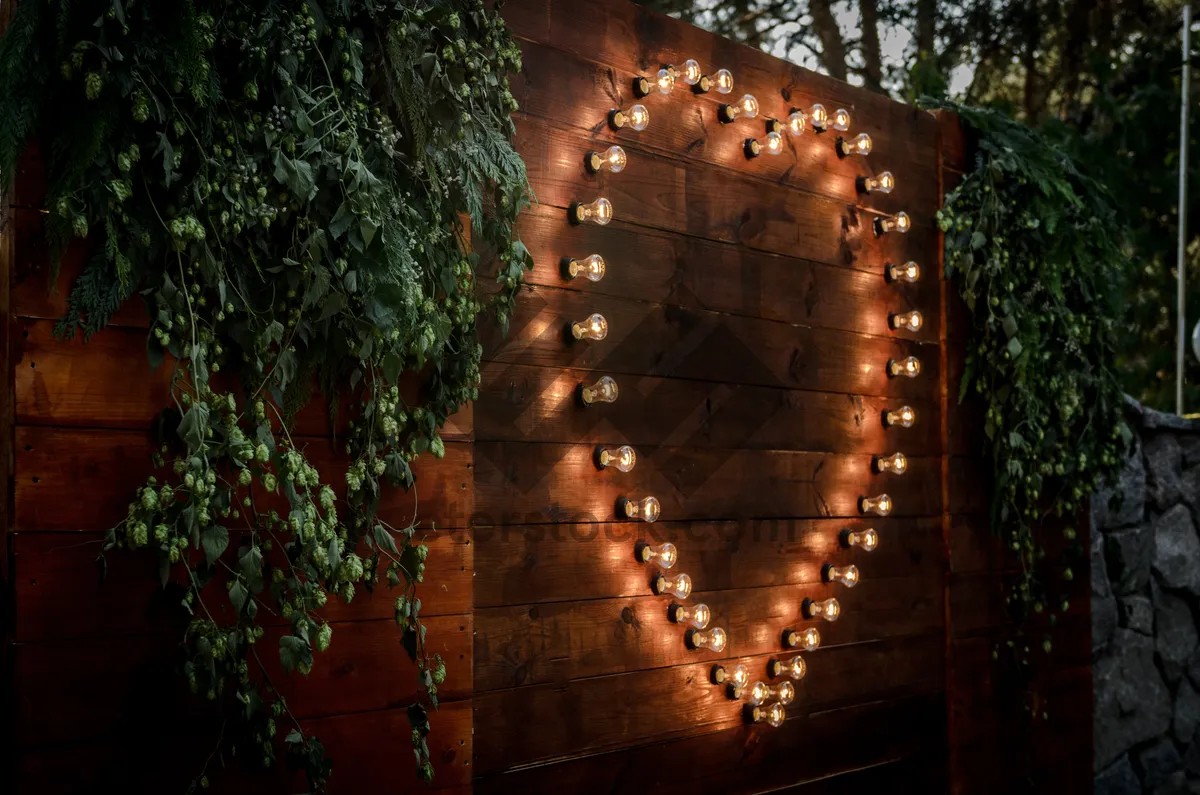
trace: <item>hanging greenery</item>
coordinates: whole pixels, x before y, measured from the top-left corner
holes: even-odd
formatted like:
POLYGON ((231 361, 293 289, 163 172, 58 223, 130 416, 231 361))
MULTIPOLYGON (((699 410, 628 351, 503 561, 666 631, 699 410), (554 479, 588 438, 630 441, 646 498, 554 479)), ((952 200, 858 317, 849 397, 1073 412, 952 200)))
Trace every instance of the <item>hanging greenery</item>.
POLYGON ((1122 274, 1128 272, 1120 222, 1105 189, 1079 172, 1072 160, 1032 130, 997 112, 942 104, 960 116, 974 157, 969 170, 946 198, 937 220, 945 236, 946 272, 958 288, 972 316, 959 399, 976 392, 985 410, 986 457, 992 464, 991 524, 1018 555, 1024 569, 1011 601, 1020 614, 1066 611, 1063 580, 1074 579, 1070 563, 1082 556, 1082 545, 1070 521, 1103 481, 1114 481, 1132 436, 1123 419, 1123 393, 1111 365, 1116 359, 1116 319, 1120 317, 1122 274), (1046 565, 1044 528, 1065 526, 1067 567, 1046 565))
MULTIPOLYGON (((500 288, 488 302, 505 322, 530 256, 514 235, 513 223, 528 199, 524 165, 511 146, 513 100, 505 75, 520 68, 520 54, 495 11, 480 0, 357 0, 233 2, 229 0, 78 0, 71 2, 21 1, 0 44, 0 177, 7 186, 30 139, 39 141, 45 163, 48 240, 56 257, 73 238, 87 238, 92 253, 72 287, 60 334, 97 332, 124 301, 140 294, 149 313, 148 353, 153 364, 173 367, 168 429, 156 462, 162 470, 137 491, 126 519, 110 531, 106 548, 152 548, 160 557, 162 581, 181 580, 191 618, 182 639, 183 671, 193 691, 220 704, 234 722, 210 760, 236 755, 273 765, 277 737, 319 792, 331 770, 320 740, 305 733, 265 674, 261 655, 278 654, 285 670, 306 675, 336 638, 321 613, 329 598, 349 601, 381 579, 400 591, 394 609, 403 647, 416 666, 420 699, 409 708, 417 765, 426 780, 434 775, 425 736, 446 665, 426 653, 417 592, 427 551, 414 519, 379 516, 381 493, 413 485, 412 460, 422 453, 445 454, 439 428, 459 406, 477 396, 481 350, 474 327, 484 307, 474 280, 478 259, 462 242, 471 235, 497 254, 500 288), (292 433, 295 412, 313 399, 316 385, 332 405, 350 405, 345 474, 317 471, 292 433), (286 626, 277 649, 260 649, 264 621, 286 626), (416 373, 420 390, 400 390, 404 373, 416 373)), ((192 787, 207 786, 208 770, 200 770, 192 787)))

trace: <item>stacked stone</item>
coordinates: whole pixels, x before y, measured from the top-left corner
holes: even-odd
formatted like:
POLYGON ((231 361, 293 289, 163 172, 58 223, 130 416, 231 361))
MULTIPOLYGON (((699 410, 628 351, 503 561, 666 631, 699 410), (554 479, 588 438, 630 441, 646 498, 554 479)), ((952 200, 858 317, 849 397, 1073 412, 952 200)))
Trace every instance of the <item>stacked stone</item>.
POLYGON ((1147 409, 1127 398, 1129 421, 1138 439, 1116 485, 1092 498, 1091 565, 1096 795, 1200 795, 1200 636, 1197 629, 1200 612, 1200 452, 1200 423, 1147 409), (1114 504, 1109 501, 1115 492, 1124 496, 1114 504))

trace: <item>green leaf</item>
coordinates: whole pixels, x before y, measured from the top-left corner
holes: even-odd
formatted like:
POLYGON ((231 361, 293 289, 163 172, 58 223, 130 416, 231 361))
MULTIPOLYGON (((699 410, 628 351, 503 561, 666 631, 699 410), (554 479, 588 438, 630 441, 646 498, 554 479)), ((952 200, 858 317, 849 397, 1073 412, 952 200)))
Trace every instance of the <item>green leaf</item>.
POLYGON ((312 649, 307 641, 293 635, 283 635, 280 639, 280 659, 284 670, 290 673, 302 666, 311 666, 312 660, 312 649))
POLYGON ((201 533, 201 543, 207 562, 210 566, 218 560, 228 547, 229 539, 227 528, 218 526, 210 526, 201 533))
POLYGON ((177 429, 178 435, 192 451, 198 449, 205 440, 208 428, 208 416, 209 410, 206 404, 197 402, 184 415, 177 429))
POLYGON ((971 236, 970 243, 971 248, 977 250, 982 248, 986 243, 986 236, 979 231, 974 231, 971 236))
POLYGON ((1014 360, 1019 357, 1023 349, 1021 344, 1018 338, 1014 337, 1008 340, 1007 349, 1010 355, 1014 360))
POLYGON ((1011 316, 1006 316, 1001 321, 1003 329, 1007 337, 1012 338, 1017 334, 1019 329, 1016 320, 1011 316))
POLYGON ((249 597, 249 592, 241 582, 234 582, 229 592, 231 602, 235 610, 235 614, 240 616, 244 608, 249 597))
POLYGON ((375 541, 380 547, 389 551, 396 555, 397 549, 394 538, 390 532, 379 523, 374 526, 373 536, 375 541))

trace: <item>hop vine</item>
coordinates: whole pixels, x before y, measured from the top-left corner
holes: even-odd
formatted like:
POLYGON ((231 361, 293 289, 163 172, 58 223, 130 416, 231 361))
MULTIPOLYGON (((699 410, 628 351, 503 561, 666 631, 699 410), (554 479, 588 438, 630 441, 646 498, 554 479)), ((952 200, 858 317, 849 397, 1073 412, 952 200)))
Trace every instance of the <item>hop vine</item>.
POLYGON ((146 345, 151 364, 173 370, 153 476, 134 494, 125 519, 109 531, 105 549, 150 549, 159 557, 161 580, 181 583, 189 621, 182 637, 182 671, 191 689, 235 721, 189 787, 204 789, 220 760, 234 756, 271 767, 281 751, 322 792, 333 768, 318 738, 306 733, 266 673, 262 655, 277 654, 286 672, 307 675, 337 637, 321 611, 331 598, 348 602, 383 582, 396 591, 394 613, 402 646, 416 666, 420 699, 408 708, 417 767, 427 781, 434 773, 426 738, 447 668, 438 655, 427 655, 417 587, 424 581, 428 534, 413 517, 383 517, 378 506, 386 489, 413 487, 412 461, 420 454, 445 455, 440 430, 453 411, 477 396, 481 350, 475 331, 477 316, 491 310, 506 322, 530 258, 513 227, 529 196, 524 164, 512 148, 510 72, 520 69, 520 52, 491 4, 470 0, 405 3, 364 0, 234 2, 230 0, 21 2, 0 44, 0 179, 9 186, 29 141, 38 140, 46 168, 46 234, 55 260, 70 241, 85 237, 91 253, 71 289, 60 335, 93 334, 126 302, 140 295, 151 321, 146 345), (344 471, 319 471, 294 433, 296 412, 321 394, 332 406, 349 406, 344 471), (496 289, 476 284, 481 261, 470 245, 496 252, 496 289), (265 620, 287 627, 276 649, 261 649, 265 620))

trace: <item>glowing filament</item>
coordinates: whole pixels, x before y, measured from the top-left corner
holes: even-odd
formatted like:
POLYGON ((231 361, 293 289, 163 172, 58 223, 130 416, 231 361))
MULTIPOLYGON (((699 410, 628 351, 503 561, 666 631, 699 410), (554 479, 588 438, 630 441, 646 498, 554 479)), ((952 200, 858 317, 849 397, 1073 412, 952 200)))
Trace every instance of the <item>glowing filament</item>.
POLYGON ((656 75, 655 84, 655 89, 661 94, 669 94, 673 90, 675 82, 675 71, 673 67, 660 68, 656 75))
POLYGON ((677 548, 670 541, 657 546, 645 544, 640 547, 638 553, 639 560, 646 564, 652 563, 664 570, 672 568, 677 563, 677 548))
POLYGON ((803 615, 808 618, 822 618, 827 621, 832 622, 836 621, 840 615, 840 604, 836 598, 832 598, 822 601, 817 601, 809 599, 805 599, 802 606, 803 615))
POLYGON ((752 95, 746 94, 736 103, 722 105, 719 110, 719 118, 722 123, 731 123, 739 118, 755 119, 759 111, 759 105, 757 99, 752 95))
POLYGON ((627 126, 636 131, 641 132, 648 126, 650 118, 649 112, 646 107, 640 104, 635 104, 627 111, 619 109, 613 109, 609 114, 609 124, 615 130, 619 130, 627 126))
POLYGON ((683 572, 672 578, 660 574, 653 580, 653 590, 658 595, 668 594, 680 599, 687 599, 692 590, 692 583, 690 577, 683 572))
POLYGON ((916 418, 915 410, 908 406, 903 406, 894 411, 889 410, 885 414, 885 424, 888 426, 898 426, 906 428, 912 427, 915 422, 916 418))
POLYGON ((568 258, 563 261, 563 276, 568 280, 573 280, 581 274, 590 281, 599 282, 605 274, 605 261, 599 254, 593 254, 581 260, 573 258, 568 258))
POLYGON ((698 84, 703 76, 704 76, 700 65, 695 59, 688 59, 684 64, 682 73, 684 82, 688 85, 694 86, 698 84))
POLYGON ((722 652, 726 648, 728 639, 725 630, 719 627, 715 627, 707 630, 695 629, 689 630, 685 638, 687 645, 693 649, 706 649, 716 652, 722 652))
POLYGON ((890 472, 896 474, 904 474, 907 470, 907 459, 900 451, 893 454, 882 456, 875 456, 873 460, 873 469, 879 473, 883 473, 890 472))
POLYGON ((774 678, 785 676, 795 681, 803 679, 806 673, 806 664, 804 660, 801 656, 797 655, 786 661, 775 660, 771 660, 769 664, 768 669, 770 676, 774 678))
POLYGON ((640 519, 651 524, 659 518, 662 509, 659 502, 654 496, 649 496, 640 501, 635 501, 622 497, 621 506, 623 517, 630 519, 640 519))
POLYGON ((786 718, 786 707, 781 703, 775 702, 765 707, 759 706, 753 707, 749 714, 751 723, 765 723, 772 727, 780 727, 786 718))
POLYGON ((752 159, 758 156, 764 152, 770 155, 779 155, 783 150, 783 137, 777 132, 772 131, 767 134, 762 142, 755 139, 746 139, 744 146, 744 151, 747 158, 752 159))
POLYGON ((816 132, 823 132, 827 129, 829 122, 829 118, 828 113, 824 106, 818 103, 814 103, 811 107, 808 114, 808 119, 811 126, 816 132))
POLYGON ((669 619, 675 623, 685 623, 696 629, 705 629, 708 625, 711 618, 711 612, 707 605, 697 604, 690 609, 682 605, 672 605, 669 611, 669 619))
POLYGON ((732 687, 739 688, 744 688, 749 681, 749 672, 747 668, 744 664, 738 664, 730 668, 726 668, 720 665, 714 665, 712 672, 712 679, 715 684, 720 684, 729 683, 732 687))
POLYGON ((806 128, 808 122, 806 114, 801 110, 793 110, 787 118, 786 123, 787 131, 793 136, 797 136, 802 135, 806 128))
POLYGON ((920 266, 914 261, 910 261, 901 266, 888 263, 886 271, 887 278, 891 281, 914 283, 918 281, 920 276, 920 266))
POLYGON ((613 173, 619 173, 624 170, 627 163, 627 156, 625 151, 621 146, 616 145, 609 147, 605 152, 589 151, 585 157, 585 164, 588 171, 594 174, 600 172, 606 168, 613 173))
POLYGON ((885 216, 877 218, 875 222, 877 234, 881 235, 891 231, 896 231, 902 233, 907 233, 912 225, 909 217, 906 212, 901 212, 893 216, 885 216))
POLYGON ((637 460, 636 450, 628 445, 623 445, 616 448, 600 448, 596 455, 597 468, 604 469, 611 466, 622 472, 630 472, 634 467, 637 460))
POLYGON ((893 506, 890 496, 885 493, 874 497, 860 497, 859 502, 860 512, 864 514, 873 513, 880 516, 886 516, 891 513, 893 506))
POLYGON ((875 193, 890 194, 895 186, 895 181, 894 177, 890 171, 883 171, 878 176, 870 177, 860 177, 859 182, 860 188, 863 193, 875 193))
POLYGON ((860 155, 865 156, 871 153, 872 147, 872 141, 869 135, 865 133, 862 133, 850 140, 839 137, 836 145, 839 156, 846 157, 852 155, 860 155))
POLYGON ((606 198, 601 197, 590 203, 573 203, 569 210, 569 218, 573 224, 590 223, 601 226, 607 225, 613 217, 613 208, 611 202, 606 198))
POLYGON ((915 378, 919 375, 921 368, 919 360, 914 356, 909 356, 902 360, 889 360, 887 367, 888 374, 893 377, 897 377, 902 376, 911 378, 915 378))
POLYGON ((839 131, 846 131, 850 128, 851 122, 851 116, 848 110, 839 107, 830 118, 829 126, 833 129, 839 131))
POLYGON ((920 330, 923 323, 923 319, 920 311, 913 311, 902 313, 892 313, 889 317, 889 324, 893 330, 906 330, 915 332, 920 330))
POLYGON ((822 572, 823 578, 826 582, 838 582, 848 588, 852 588, 856 586, 860 579, 859 571, 855 565, 840 566, 825 565, 822 572))
POLYGON ((867 528, 861 531, 846 531, 843 535, 843 543, 848 547, 859 547, 865 551, 872 551, 877 548, 879 541, 879 537, 877 531, 872 528, 867 528))
POLYGON ((728 94, 732 92, 734 84, 733 75, 728 69, 719 69, 714 76, 714 82, 717 92, 723 94, 728 94))
POLYGON ((807 651, 812 651, 819 647, 820 643, 820 636, 819 631, 815 628, 808 628, 803 630, 790 630, 784 633, 784 644, 789 648, 797 648, 807 651))
POLYGON ((790 704, 795 699, 795 686, 789 681, 783 681, 779 685, 772 687, 760 681, 755 683, 750 687, 747 701, 752 706, 758 706, 768 701, 773 700, 782 705, 790 704))
POLYGON ((608 326, 606 319, 600 313, 595 313, 583 321, 572 323, 571 328, 572 336, 576 339, 586 339, 594 341, 601 341, 607 336, 608 326))
POLYGON ((590 386, 580 385, 580 396, 584 405, 590 405, 597 402, 612 403, 617 400, 619 393, 618 386, 614 379, 608 376, 603 376, 594 384, 590 386))

